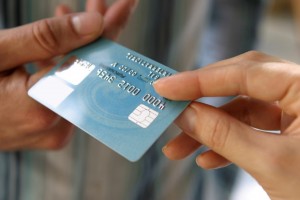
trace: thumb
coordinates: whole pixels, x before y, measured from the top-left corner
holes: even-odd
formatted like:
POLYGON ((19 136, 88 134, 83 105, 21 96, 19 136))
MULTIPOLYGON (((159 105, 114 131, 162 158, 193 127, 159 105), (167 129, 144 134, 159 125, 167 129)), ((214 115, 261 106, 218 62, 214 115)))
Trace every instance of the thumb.
POLYGON ((100 36, 103 30, 103 20, 101 14, 94 12, 86 13, 72 14, 64 16, 41 20, 33 23, 16 28, 0 31, 0 55, 1 63, 0 70, 2 71, 19 65, 28 62, 52 58, 52 57, 63 54, 90 42, 94 40, 100 36))
MULTIPOLYGON (((199 103, 194 102, 176 119, 176 124, 188 135, 199 142, 205 145, 218 154, 229 160, 248 171, 253 171, 252 167, 254 166, 261 170, 264 169, 269 170, 265 163, 266 159, 270 157, 274 151, 274 149, 277 149, 279 144, 277 135, 270 134, 258 131, 232 117, 226 113, 216 108, 199 103)), ((197 162, 199 165, 206 164, 197 162)))

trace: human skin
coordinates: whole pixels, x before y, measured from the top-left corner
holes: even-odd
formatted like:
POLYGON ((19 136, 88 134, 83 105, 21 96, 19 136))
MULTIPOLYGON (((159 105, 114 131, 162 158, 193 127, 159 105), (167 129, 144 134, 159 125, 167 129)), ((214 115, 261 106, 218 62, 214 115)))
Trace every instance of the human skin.
POLYGON ((63 147, 71 137, 73 129, 73 125, 68 122, 30 98, 27 94, 28 89, 48 71, 53 67, 53 59, 81 46, 85 45, 102 36, 112 39, 116 38, 126 22, 137 2, 136 0, 118 0, 108 7, 104 0, 87 0, 86 5, 86 12, 80 13, 72 13, 71 9, 64 5, 58 6, 55 13, 56 17, 41 20, 22 26, 10 29, 0 30, 0 120, 0 150, 5 151, 29 149, 58 149, 63 147), (31 62, 37 63, 39 69, 35 74, 30 74, 26 72, 24 64, 31 62))
POLYGON ((198 70, 179 73, 173 76, 161 79, 154 83, 154 87, 160 95, 173 100, 193 100, 203 97, 226 96, 237 96, 234 100, 219 108, 214 107, 193 101, 188 107, 178 118, 175 122, 183 132, 167 144, 163 149, 164 154, 170 159, 177 160, 185 158, 203 145, 207 146, 209 150, 197 156, 196 161, 199 166, 205 169, 212 169, 226 166, 232 162, 245 170, 255 178, 273 200, 294 200, 299 199, 300 195, 299 187, 300 183, 300 76, 300 66, 294 63, 257 52, 252 51, 230 59, 218 62, 198 70), (269 133, 264 130, 280 130, 280 134, 269 133))

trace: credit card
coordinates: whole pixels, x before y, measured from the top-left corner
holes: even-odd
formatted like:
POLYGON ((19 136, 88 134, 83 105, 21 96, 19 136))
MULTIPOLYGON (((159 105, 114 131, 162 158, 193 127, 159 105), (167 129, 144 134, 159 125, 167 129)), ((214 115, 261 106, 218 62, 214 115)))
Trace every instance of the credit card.
POLYGON ((95 42, 74 51, 65 56, 54 68, 34 85, 28 92, 29 96, 36 100, 104 144, 124 157, 133 162, 141 158, 151 146, 186 107, 190 103, 187 101, 171 101, 162 97, 156 93, 152 85, 154 81, 160 78, 170 76, 177 72, 172 69, 157 62, 136 52, 107 39, 101 38, 95 42))

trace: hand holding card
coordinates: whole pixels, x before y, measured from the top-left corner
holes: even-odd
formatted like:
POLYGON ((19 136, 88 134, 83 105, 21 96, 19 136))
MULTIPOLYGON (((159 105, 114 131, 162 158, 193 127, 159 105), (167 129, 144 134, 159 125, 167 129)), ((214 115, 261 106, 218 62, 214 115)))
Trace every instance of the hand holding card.
POLYGON ((159 78, 169 76, 177 72, 163 65, 107 39, 99 39, 98 41, 74 51, 65 56, 60 63, 29 90, 29 95, 33 98, 58 114, 92 136, 131 161, 136 161, 142 156, 189 103, 185 101, 170 101, 158 95, 154 90, 152 83, 159 78))

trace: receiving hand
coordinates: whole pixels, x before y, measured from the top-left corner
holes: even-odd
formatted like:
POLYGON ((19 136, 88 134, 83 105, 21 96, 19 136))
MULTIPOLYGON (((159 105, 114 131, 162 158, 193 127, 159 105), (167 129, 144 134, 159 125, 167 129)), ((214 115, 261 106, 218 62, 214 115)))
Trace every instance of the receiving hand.
POLYGON ((216 63, 199 70, 180 73, 173 76, 158 80, 154 85, 157 92, 167 98, 174 100, 193 100, 203 97, 226 96, 240 95, 229 103, 219 108, 215 108, 198 102, 192 102, 184 112, 177 118, 176 123, 183 131, 178 137, 168 143, 163 150, 166 156, 172 159, 181 159, 192 153, 203 144, 211 149, 196 157, 197 164, 206 169, 216 168, 225 166, 232 162, 249 172, 262 186, 272 199, 299 199, 300 195, 299 187, 300 181, 300 65, 256 52, 249 52, 242 55, 216 63), (261 130, 280 130, 281 134, 269 133, 261 130))

